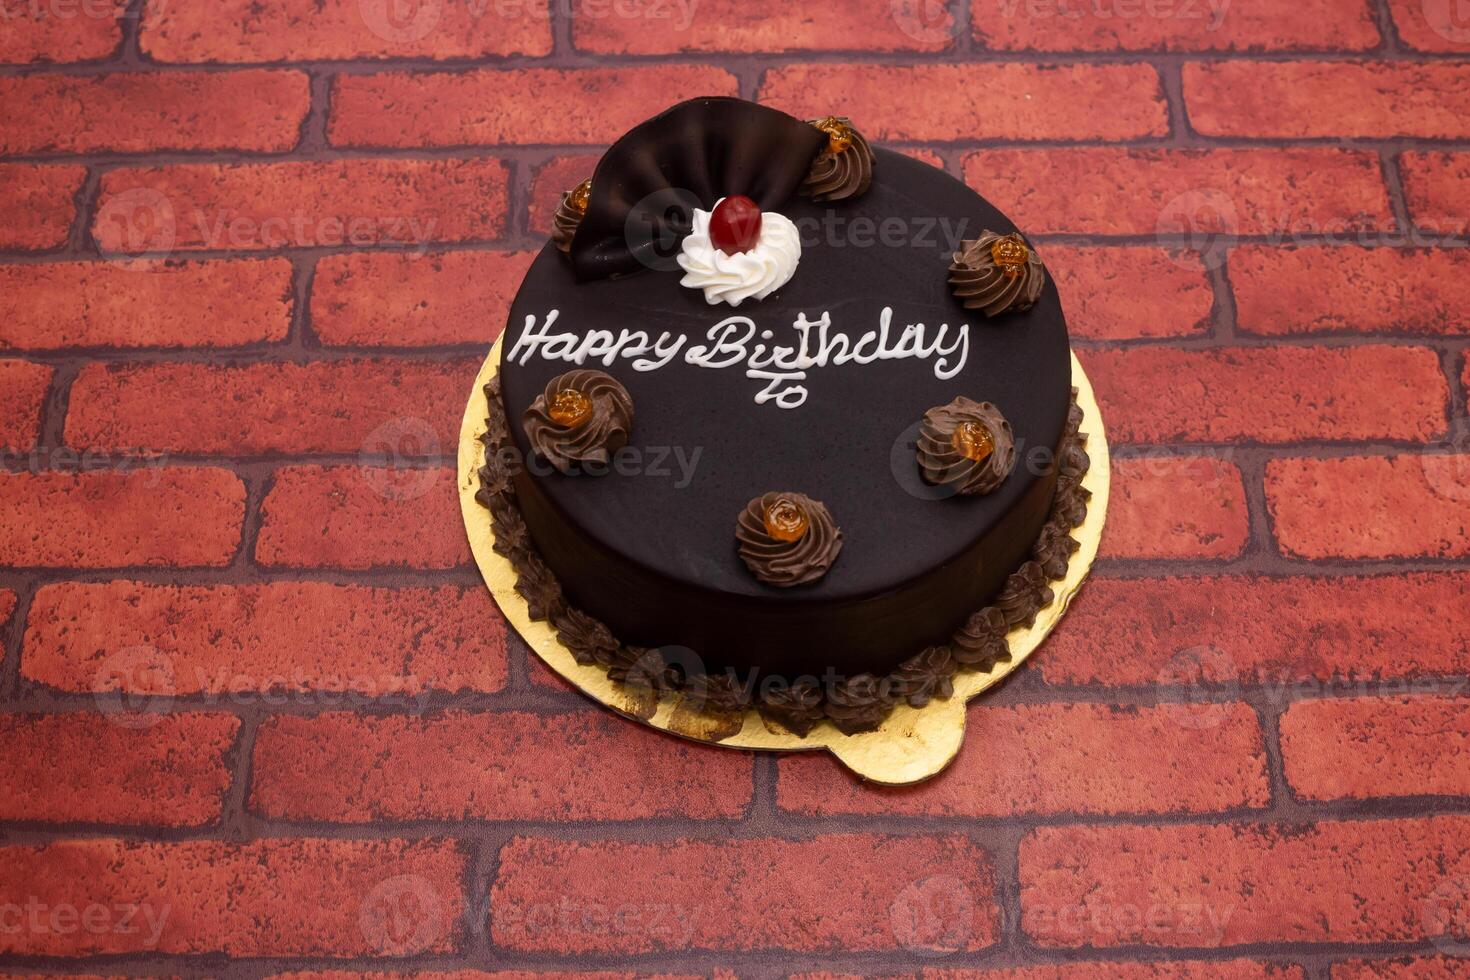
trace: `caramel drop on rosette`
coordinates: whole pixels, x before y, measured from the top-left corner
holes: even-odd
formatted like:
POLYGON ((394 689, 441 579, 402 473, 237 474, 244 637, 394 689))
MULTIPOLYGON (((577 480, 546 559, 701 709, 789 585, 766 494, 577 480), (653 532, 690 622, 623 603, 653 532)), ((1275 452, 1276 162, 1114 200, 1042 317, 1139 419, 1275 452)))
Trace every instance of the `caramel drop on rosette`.
POLYGON ((585 213, 589 201, 591 186, 591 179, 585 179, 580 183, 568 194, 567 203, 570 207, 579 213, 585 213))
POLYGON ((845 151, 851 146, 853 139, 853 130, 836 116, 827 116, 815 122, 815 127, 827 134, 828 138, 827 152, 834 154, 839 154, 845 151))
POLYGON ((1010 236, 997 239, 991 246, 991 258, 1007 278, 1016 278, 1021 276, 1029 257, 1029 251, 1026 245, 1010 236))
POLYGON ((792 542, 799 540, 807 531, 809 526, 808 519, 800 507, 786 498, 780 498, 767 507, 763 516, 763 521, 766 532, 777 541, 792 542))
POLYGON ((966 458, 976 462, 982 462, 994 452, 994 439, 988 427, 978 421, 965 421, 955 428, 951 437, 951 443, 954 449, 966 458))
POLYGON ((551 400, 547 413, 552 422, 563 428, 572 428, 585 422, 592 415, 592 402, 582 391, 570 388, 558 390, 551 400))

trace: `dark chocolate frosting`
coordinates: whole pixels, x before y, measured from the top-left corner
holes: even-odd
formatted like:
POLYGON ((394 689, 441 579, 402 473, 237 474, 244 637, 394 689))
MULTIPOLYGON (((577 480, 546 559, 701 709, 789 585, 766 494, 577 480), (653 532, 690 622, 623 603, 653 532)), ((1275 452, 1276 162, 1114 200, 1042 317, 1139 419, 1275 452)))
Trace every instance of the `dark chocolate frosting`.
POLYGON ((825 711, 827 717, 843 734, 854 734, 875 729, 891 711, 895 701, 889 684, 871 674, 863 673, 835 682, 828 690, 825 711))
POLYGON ((1046 280, 1043 265, 1036 251, 1017 233, 1003 236, 987 229, 978 239, 962 241, 960 251, 954 253, 948 274, 955 294, 966 308, 983 310, 988 318, 1007 312, 1020 312, 1030 309, 1039 298, 1046 280), (1025 250, 1025 259, 1019 266, 1007 267, 998 264, 994 254, 995 245, 1002 242, 1013 243, 1025 250))
POLYGON ((608 149, 595 169, 586 212, 571 242, 569 253, 577 279, 587 281, 649 269, 672 269, 681 238, 690 230, 693 207, 710 210, 720 198, 737 194, 753 198, 763 211, 777 210, 792 196, 827 138, 825 133, 784 112, 737 98, 711 97, 685 101, 632 129, 608 149))
POLYGON ((952 677, 957 668, 952 649, 944 644, 926 648, 917 655, 899 665, 888 679, 890 689, 895 697, 906 700, 912 707, 922 707, 934 698, 948 699, 953 693, 952 677))
POLYGON ((996 406, 988 402, 977 402, 959 395, 949 404, 928 409, 923 418, 917 443, 917 461, 923 478, 928 484, 950 486, 961 494, 986 494, 997 488, 1014 467, 1015 459, 1014 436, 1010 425, 996 406), (963 454, 954 443, 956 430, 968 423, 982 425, 991 438, 992 448, 988 456, 977 461, 963 454))
POLYGON ((553 229, 552 240, 557 249, 565 253, 570 250, 572 240, 585 214, 590 194, 590 180, 586 180, 570 191, 563 192, 553 216, 553 229))
MULTIPOLYGON (((864 673, 823 684, 806 676, 785 684, 774 674, 761 684, 742 684, 732 673, 694 674, 667 662, 660 650, 623 645, 603 623, 573 607, 529 540, 513 488, 493 491, 483 486, 476 498, 491 510, 494 550, 508 559, 517 573, 516 591, 526 598, 532 618, 549 620, 578 663, 598 665, 617 683, 658 690, 692 690, 694 706, 725 712, 754 705, 764 717, 803 737, 824 718, 847 735, 876 729, 900 699, 916 706, 953 695, 953 675, 961 669, 987 671, 1010 657, 1007 634, 1013 623, 1029 622, 1055 598, 1047 582, 1065 575, 1067 558, 1079 547, 1068 532, 1085 518, 1089 492, 1080 484, 1089 464, 1079 427, 1082 419, 1074 391, 1061 453, 1062 466, 1051 511, 1032 550, 1033 558, 1011 575, 996 602, 977 611, 954 634, 950 644, 927 647, 882 677, 864 673)), ((486 459, 509 450, 508 443, 486 435, 486 459)), ((505 413, 498 397, 491 401, 487 430, 502 431, 494 422, 505 413)), ((500 394, 497 384, 486 392, 500 394)))
POLYGON ((766 493, 750 501, 738 518, 736 532, 739 555, 754 576, 764 583, 783 588, 809 583, 823 577, 842 549, 842 536, 825 505, 798 492, 766 493), (766 528, 766 515, 770 508, 779 505, 791 505, 805 518, 806 530, 795 540, 783 540, 773 536, 766 528))
POLYGON ((851 124, 851 120, 846 117, 827 117, 809 122, 828 136, 828 141, 812 162, 810 169, 799 189, 800 193, 819 202, 839 201, 862 195, 869 187, 872 180, 875 157, 866 140, 851 124))
POLYGON ((1009 624, 1004 613, 996 606, 989 606, 972 615, 954 635, 951 642, 952 652, 956 662, 959 666, 988 671, 998 663, 1009 658, 1009 652, 1006 636, 1009 630, 1009 624))
POLYGON ((603 371, 579 369, 558 376, 552 379, 523 415, 525 433, 533 449, 562 473, 569 474, 578 471, 578 464, 590 464, 604 469, 614 453, 626 445, 633 422, 633 406, 631 397, 621 383, 603 371), (590 410, 585 418, 569 426, 563 426, 553 419, 551 411, 558 394, 566 391, 578 392, 590 403, 590 410))
POLYGON ((811 678, 800 678, 789 684, 775 684, 762 692, 759 705, 762 715, 774 721, 800 736, 806 735, 815 725, 826 717, 824 707, 824 695, 818 682, 811 678))

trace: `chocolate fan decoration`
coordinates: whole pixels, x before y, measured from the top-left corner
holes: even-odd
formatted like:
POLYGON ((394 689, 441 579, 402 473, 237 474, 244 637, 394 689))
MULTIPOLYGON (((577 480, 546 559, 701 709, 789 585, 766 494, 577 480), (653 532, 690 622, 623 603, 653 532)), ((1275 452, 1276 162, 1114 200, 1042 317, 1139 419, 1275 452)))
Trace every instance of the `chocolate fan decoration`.
POLYGON ((775 210, 793 196, 828 137, 824 132, 781 111, 736 98, 714 97, 686 101, 632 129, 608 149, 596 168, 586 211, 572 240, 569 254, 577 279, 586 281, 648 269, 672 269, 681 238, 690 230, 692 208, 711 209, 720 198, 736 194, 750 197, 764 210, 775 210))

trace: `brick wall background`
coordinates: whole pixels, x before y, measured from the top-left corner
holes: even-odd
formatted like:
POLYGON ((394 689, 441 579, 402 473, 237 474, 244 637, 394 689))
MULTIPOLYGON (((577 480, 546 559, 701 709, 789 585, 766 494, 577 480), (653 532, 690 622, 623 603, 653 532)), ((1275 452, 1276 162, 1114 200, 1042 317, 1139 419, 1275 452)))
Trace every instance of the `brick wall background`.
POLYGON ((0 955, 11 972, 251 977, 345 971, 785 975, 815 970, 1024 978, 1442 978, 1470 976, 1470 571, 1470 428, 1466 417, 1470 196, 1470 7, 1452 0, 855 0, 818 4, 743 0, 0 0, 0 501, 0 955), (562 687, 506 631, 469 561, 453 494, 452 455, 467 387, 562 190, 586 175, 602 146, 666 103, 704 93, 743 94, 804 114, 849 113, 869 136, 938 163, 993 198, 1039 241, 1069 304, 1077 347, 1097 387, 1117 456, 1111 522, 1094 578, 1054 638, 1010 684, 972 709, 966 751, 943 777, 908 791, 861 788, 824 757, 759 757, 678 743, 608 717, 562 687))

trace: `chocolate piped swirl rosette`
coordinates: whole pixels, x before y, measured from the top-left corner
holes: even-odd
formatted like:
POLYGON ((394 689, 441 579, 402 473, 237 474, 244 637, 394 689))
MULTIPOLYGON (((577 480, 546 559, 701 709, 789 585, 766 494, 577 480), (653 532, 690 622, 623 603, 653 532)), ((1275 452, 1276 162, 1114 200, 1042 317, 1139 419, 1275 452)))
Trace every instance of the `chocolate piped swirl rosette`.
POLYGON ((571 474, 579 468, 579 464, 606 467, 612 456, 627 444, 633 421, 633 402, 626 388, 612 376, 597 370, 576 370, 554 377, 523 415, 524 430, 533 450, 563 474, 571 474))
POLYGON ((827 142, 813 160, 809 171, 799 187, 799 192, 817 202, 833 202, 858 197, 871 186, 875 157, 865 138, 854 128, 847 117, 829 116, 821 119, 809 120, 810 124, 827 135, 827 142))
POLYGON ((825 575, 842 549, 842 535, 825 505, 803 494, 792 492, 774 492, 752 499, 738 517, 736 534, 739 556, 753 575, 761 582, 778 587, 791 587, 813 582, 825 575))
POLYGON ((1009 312, 1025 312, 1037 302, 1045 282, 1044 267, 1036 251, 1017 233, 1002 235, 986 229, 977 240, 961 241, 961 249, 953 254, 948 280, 956 296, 966 309, 981 309, 988 318, 1009 312))
POLYGON ((1010 424, 995 405, 959 396, 947 405, 931 408, 924 415, 918 436, 916 457, 923 479, 931 485, 949 487, 959 494, 986 494, 997 488, 1012 471, 1015 461, 1014 437, 1010 424))

